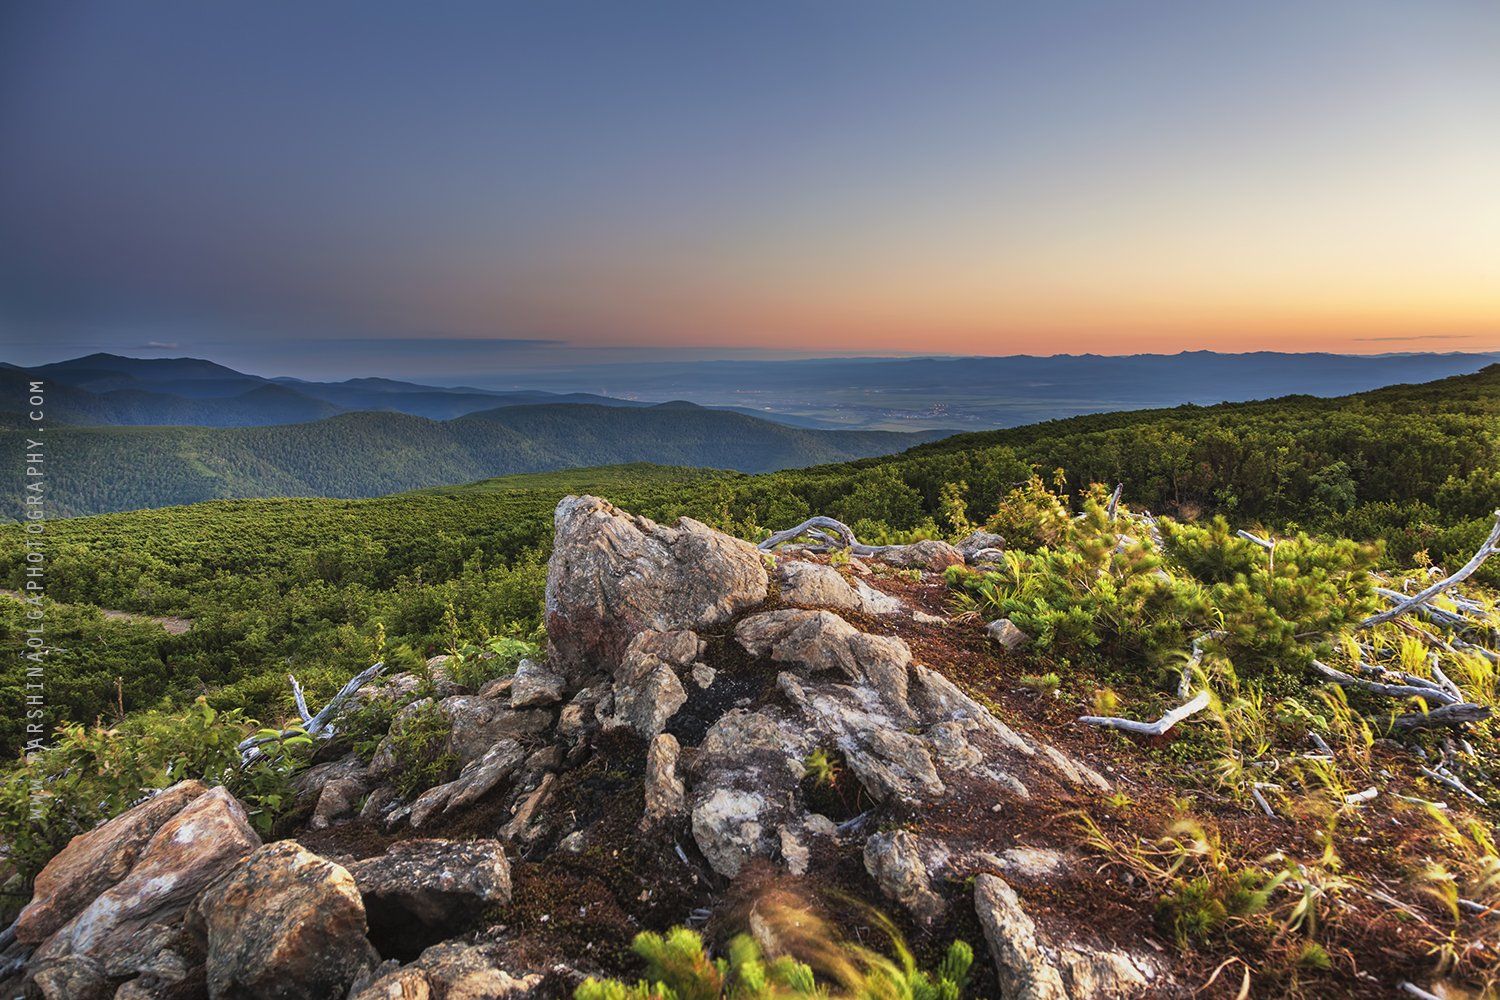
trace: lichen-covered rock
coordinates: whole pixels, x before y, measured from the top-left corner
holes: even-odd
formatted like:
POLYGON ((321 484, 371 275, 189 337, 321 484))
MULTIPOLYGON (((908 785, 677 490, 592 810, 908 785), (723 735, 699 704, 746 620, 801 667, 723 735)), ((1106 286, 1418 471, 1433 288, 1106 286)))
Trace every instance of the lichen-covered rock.
POLYGON ((261 844, 238 801, 221 787, 196 796, 156 830, 125 877, 94 898, 38 948, 31 961, 33 982, 47 1000, 85 1000, 112 995, 118 983, 146 973, 168 977, 185 975, 182 916, 199 892, 261 844))
POLYGON ((504 780, 517 772, 527 757, 526 750, 514 739, 502 739, 489 749, 485 754, 466 765, 455 780, 424 791, 410 806, 409 819, 413 828, 420 828, 436 816, 462 809, 487 794, 504 780))
POLYGON ((702 630, 722 624, 737 613, 766 599, 769 580, 759 552, 750 544, 715 531, 687 517, 668 527, 621 511, 595 496, 568 496, 556 507, 554 547, 548 568, 545 609, 552 667, 575 683, 600 670, 612 671, 629 642, 642 631, 702 630))
POLYGON ((283 841, 262 847, 223 880, 208 888, 194 904, 195 918, 201 924, 206 942, 206 968, 209 996, 215 1000, 318 1000, 343 996, 359 974, 379 961, 366 936, 365 909, 352 875, 342 867, 307 851, 294 841, 283 841))
POLYGON ((892 566, 921 569, 934 572, 940 572, 953 565, 962 565, 965 561, 962 553, 951 544, 938 540, 925 540, 914 543, 892 546, 883 549, 874 557, 892 566))
POLYGON ((564 693, 566 682, 563 676, 548 670, 541 664, 529 659, 521 659, 509 689, 512 707, 517 708, 551 705, 560 701, 564 693))
POLYGON ((672 822, 685 814, 685 786, 677 774, 680 746, 675 737, 664 733, 653 738, 647 752, 644 791, 645 805, 642 827, 649 828, 672 822))
POLYGON ((444 1000, 513 1000, 536 995, 544 977, 537 973, 514 975, 506 970, 492 945, 472 945, 451 941, 435 945, 427 949, 411 964, 385 973, 350 995, 350 1000, 426 1000, 431 997, 440 997, 444 1000))
POLYGON ((867 839, 863 853, 865 869, 889 898, 901 905, 919 922, 929 926, 942 916, 946 909, 946 902, 933 890, 921 843, 915 835, 906 830, 876 833, 867 839))
POLYGON ((837 570, 830 566, 801 560, 783 560, 777 564, 776 573, 782 603, 793 607, 812 608, 826 608, 851 611, 860 609, 861 601, 858 594, 837 570))
POLYGON ((545 731, 553 724, 553 713, 543 709, 514 709, 502 702, 471 695, 457 695, 439 701, 439 707, 451 722, 445 748, 462 765, 482 756, 501 740, 522 738, 545 731))
POLYGON ((1061 975, 1039 946, 1035 924, 1024 910, 1017 895, 1003 879, 991 874, 980 874, 975 881, 975 908, 997 971, 1001 996, 1009 1000, 1070 1000, 1061 975))
POLYGON ((444 927, 457 917, 495 903, 508 903, 511 898, 510 869, 500 842, 493 840, 457 841, 420 839, 396 842, 382 855, 355 862, 349 868, 363 899, 372 932, 379 926, 399 933, 402 926, 415 924, 430 927, 444 927))
POLYGON ((875 801, 921 802, 935 800, 945 793, 945 786, 936 770, 928 742, 919 735, 905 731, 911 717, 903 702, 886 704, 867 687, 806 680, 788 671, 778 675, 778 687, 799 713, 808 736, 840 749, 851 771, 875 801))
POLYGON ((611 714, 604 722, 606 727, 628 726, 643 738, 649 739, 661 732, 669 719, 687 702, 687 694, 680 675, 689 672, 703 652, 704 644, 700 637, 689 629, 666 632, 646 630, 632 639, 616 669, 611 714))
POLYGON ((750 856, 775 857, 781 852, 781 830, 799 825, 804 814, 798 795, 803 770, 801 761, 808 749, 804 736, 767 713, 732 710, 720 718, 708 731, 692 764, 691 827, 695 842, 716 872, 732 878, 750 856))
POLYGON ((155 833, 189 803, 209 790, 198 780, 177 783, 88 832, 76 836, 35 877, 32 901, 22 910, 15 923, 16 940, 33 946, 45 940, 102 892, 119 882, 130 871, 155 833))
POLYGON ((775 663, 791 666, 806 672, 838 671, 850 680, 871 685, 895 706, 904 705, 912 655, 909 648, 899 637, 877 636, 862 632, 837 615, 827 611, 784 609, 750 616, 742 620, 735 628, 736 641, 753 656, 766 656, 775 663))

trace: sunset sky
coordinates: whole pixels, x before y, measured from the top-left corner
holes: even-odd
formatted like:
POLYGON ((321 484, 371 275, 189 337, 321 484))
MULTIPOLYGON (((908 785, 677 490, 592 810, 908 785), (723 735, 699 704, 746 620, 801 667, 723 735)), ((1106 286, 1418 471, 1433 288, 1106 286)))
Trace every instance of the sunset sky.
POLYGON ((26 363, 92 350, 200 355, 268 370, 312 369, 357 348, 360 372, 399 374, 404 356, 455 341, 478 366, 661 354, 1170 352, 1183 349, 1388 351, 1500 349, 1500 5, 1491 0, 959 3, 219 3, 126 1, 5 5, 0 17, 0 306, 8 360, 26 363))

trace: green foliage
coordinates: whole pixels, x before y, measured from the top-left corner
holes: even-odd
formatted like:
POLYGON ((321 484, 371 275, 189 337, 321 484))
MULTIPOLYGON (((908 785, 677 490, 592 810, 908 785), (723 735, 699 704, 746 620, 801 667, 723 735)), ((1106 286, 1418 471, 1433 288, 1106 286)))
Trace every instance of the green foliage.
POLYGON ((842 767, 837 756, 820 747, 815 749, 803 759, 804 777, 818 786, 832 787, 838 779, 842 767))
POLYGON ((236 745, 256 726, 238 710, 220 713, 200 697, 187 711, 171 714, 144 712, 113 728, 68 725, 58 730, 49 748, 6 773, 0 784, 0 842, 7 844, 7 857, 28 881, 68 840, 128 808, 147 793, 191 777, 212 785, 224 784, 240 798, 257 828, 265 835, 280 812, 290 804, 290 777, 305 759, 310 740, 295 736, 268 747, 268 758, 244 768, 236 745))
MULTIPOLYGON (((680 926, 664 934, 646 931, 637 936, 632 949, 645 961, 645 978, 633 983, 589 978, 575 990, 575 1000, 774 1000, 778 998, 824 998, 835 995, 856 1000, 889 1000, 896 997, 912 1000, 958 1000, 966 985, 974 957, 966 942, 953 941, 937 968, 930 973, 920 969, 898 937, 893 937, 894 961, 861 948, 824 941, 828 948, 819 950, 839 991, 833 995, 812 967, 787 954, 767 961, 753 938, 741 934, 730 941, 726 957, 711 959, 698 932, 680 926)), ((819 935, 828 933, 822 924, 815 924, 819 935)))
POLYGON ((961 592, 961 603, 988 617, 1007 617, 1035 638, 1036 648, 1063 662, 1092 665, 1105 674, 1132 673, 1140 662, 1164 666, 1178 659, 1194 637, 1215 632, 1214 648, 1233 662, 1240 675, 1285 690, 1302 681, 1313 656, 1313 642, 1363 618, 1375 608, 1368 571, 1378 563, 1378 548, 1341 539, 1326 541, 1301 533, 1275 541, 1274 553, 1235 535, 1222 517, 1195 526, 1162 518, 1158 523, 1165 548, 1160 550, 1133 522, 1109 523, 1101 489, 1094 487, 1084 499, 1082 514, 1074 516, 1065 501, 1034 477, 1000 503, 1007 537, 1037 540, 1035 549, 1009 548, 998 567, 979 572, 959 567, 948 570, 950 582, 961 592))
POLYGON ((394 781, 398 791, 404 796, 409 797, 450 779, 458 758, 445 748, 453 727, 449 717, 435 702, 429 700, 415 703, 397 716, 389 731, 390 748, 397 766, 394 781))

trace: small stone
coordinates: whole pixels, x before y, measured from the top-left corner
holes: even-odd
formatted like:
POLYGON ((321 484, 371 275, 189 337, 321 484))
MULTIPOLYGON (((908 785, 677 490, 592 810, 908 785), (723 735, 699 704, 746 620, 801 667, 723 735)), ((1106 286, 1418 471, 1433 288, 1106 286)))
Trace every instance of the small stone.
POLYGON ((645 813, 641 826, 648 828, 670 822, 686 814, 684 785, 676 773, 680 750, 677 738, 662 732, 653 739, 648 749, 646 760, 645 793, 645 813))
POLYGON ((1014 651, 1025 647, 1032 641, 1030 636, 1007 618, 1002 618, 991 622, 986 628, 986 632, 989 637, 1007 650, 1014 651))
POLYGON ((523 658, 518 666, 510 691, 512 707, 516 709, 555 704, 561 700, 565 686, 564 676, 549 671, 533 660, 523 658))

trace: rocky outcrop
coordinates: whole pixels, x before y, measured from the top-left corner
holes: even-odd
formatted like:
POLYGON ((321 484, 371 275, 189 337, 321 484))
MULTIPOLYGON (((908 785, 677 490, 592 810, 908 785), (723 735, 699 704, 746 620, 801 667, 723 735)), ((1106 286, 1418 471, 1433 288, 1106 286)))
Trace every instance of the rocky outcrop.
POLYGON ((554 546, 548 569, 545 610, 552 668, 569 679, 571 688, 599 670, 612 671, 634 636, 643 631, 701 630, 718 625, 767 598, 768 576, 756 548, 685 517, 668 527, 621 511, 595 496, 565 497, 556 508, 554 546))
POLYGON ((39 946, 31 962, 33 982, 48 1000, 81 1000, 111 996, 120 982, 144 976, 170 981, 186 979, 193 964, 182 924, 183 914, 201 890, 237 864, 261 843, 239 803, 224 789, 218 788, 196 795, 153 833, 124 877, 81 907, 78 913, 39 946))
POLYGON ((384 854, 351 864, 350 871, 363 899, 373 933, 379 928, 389 928, 391 933, 399 933, 403 926, 415 925, 436 929, 451 925, 464 914, 481 912, 485 906, 511 901, 510 868, 500 843, 494 840, 456 841, 420 839, 397 842, 384 854))
POLYGON ((799 784, 803 774, 802 760, 809 748, 799 732, 768 714, 734 710, 725 714, 709 729, 694 761, 691 803, 691 827, 694 840, 711 866, 721 874, 732 878, 750 856, 777 857, 781 849, 781 830, 791 830, 794 837, 802 819, 799 804, 799 784))
POLYGON ((123 879, 134 866, 157 831, 189 803, 209 790, 199 781, 181 781, 88 832, 74 837, 35 878, 32 901, 20 912, 15 925, 16 939, 24 944, 37 945, 53 934, 93 899, 123 879))
POLYGON ((225 879, 206 890, 194 905, 194 922, 200 926, 206 943, 206 974, 209 996, 217 1000, 309 1000, 343 996, 357 977, 379 961, 367 939, 365 909, 352 875, 344 868, 307 851, 293 840, 261 847, 225 879))

